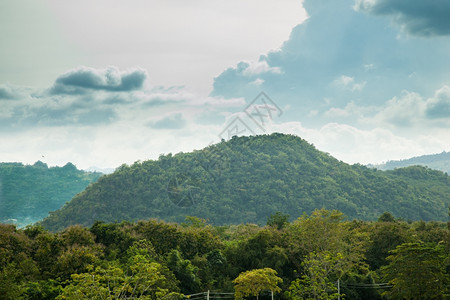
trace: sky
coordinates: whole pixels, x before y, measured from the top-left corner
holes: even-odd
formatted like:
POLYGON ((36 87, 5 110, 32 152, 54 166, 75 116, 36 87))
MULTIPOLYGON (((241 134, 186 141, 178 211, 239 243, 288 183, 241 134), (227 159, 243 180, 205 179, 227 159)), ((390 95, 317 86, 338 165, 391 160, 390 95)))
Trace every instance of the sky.
POLYGON ((279 132, 297 135, 346 163, 372 164, 450 150, 450 0, 421 1, 401 0, 192 0, 67 1, 49 0, 3 0, 0 4, 0 161, 32 164, 39 159, 51 166, 72 162, 79 168, 113 168, 141 160, 156 159, 162 154, 185 152, 203 148, 233 135, 249 135, 279 132))

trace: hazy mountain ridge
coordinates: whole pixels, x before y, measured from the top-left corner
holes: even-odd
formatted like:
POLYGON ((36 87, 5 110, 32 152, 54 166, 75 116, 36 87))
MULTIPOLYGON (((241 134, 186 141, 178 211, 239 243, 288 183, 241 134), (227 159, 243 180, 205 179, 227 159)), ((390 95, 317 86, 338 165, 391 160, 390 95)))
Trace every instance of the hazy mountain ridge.
POLYGON ((437 154, 424 155, 410 158, 409 159, 395 160, 389 161, 383 164, 368 165, 370 167, 374 167, 380 170, 392 170, 396 168, 399 168, 416 165, 426 166, 432 169, 439 170, 448 174, 450 174, 450 152, 445 152, 437 154))
POLYGON ((83 190, 91 183, 97 180, 103 174, 99 173, 85 172, 77 169, 71 162, 62 167, 49 167, 44 163, 39 161, 32 165, 24 165, 21 163, 0 163, 0 222, 14 223, 20 226, 24 226, 42 219, 48 215, 48 212, 58 209, 75 195, 83 190))
POLYGON ((77 195, 60 210, 51 213, 42 223, 47 228, 57 230, 73 224, 91 225, 96 219, 108 222, 154 218, 182 222, 188 214, 208 219, 214 224, 221 224, 250 222, 262 224, 270 214, 279 211, 295 217, 318 208, 339 209, 351 218, 374 220, 385 211, 391 211, 395 216, 413 220, 446 220, 450 196, 450 182, 449 175, 423 167, 414 167, 388 172, 371 169, 361 165, 349 165, 319 151, 302 139, 293 135, 273 134, 251 137, 236 137, 194 152, 163 155, 157 160, 138 162, 130 166, 122 165, 112 174, 104 176, 77 195))

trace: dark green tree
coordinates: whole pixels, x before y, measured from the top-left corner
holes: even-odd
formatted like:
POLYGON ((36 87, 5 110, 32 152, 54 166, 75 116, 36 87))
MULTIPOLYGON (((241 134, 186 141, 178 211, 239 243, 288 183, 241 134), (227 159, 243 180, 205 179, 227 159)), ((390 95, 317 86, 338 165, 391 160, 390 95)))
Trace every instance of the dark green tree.
POLYGON ((389 264, 381 268, 385 278, 389 283, 393 285, 392 289, 383 293, 387 296, 402 299, 444 299, 449 296, 450 279, 444 264, 449 258, 449 253, 445 251, 443 244, 433 245, 425 244, 421 242, 414 242, 412 243, 407 243, 397 246, 395 250, 390 251, 391 255, 387 258, 389 264))

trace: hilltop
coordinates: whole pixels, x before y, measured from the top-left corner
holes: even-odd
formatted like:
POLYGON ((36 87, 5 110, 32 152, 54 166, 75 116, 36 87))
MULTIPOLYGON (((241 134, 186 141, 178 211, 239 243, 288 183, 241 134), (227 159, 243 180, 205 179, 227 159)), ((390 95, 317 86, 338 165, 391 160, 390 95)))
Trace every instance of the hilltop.
POLYGON ((16 162, 12 163, 0 163, 0 222, 13 223, 19 226, 24 226, 35 222, 42 219, 47 216, 49 211, 56 210, 78 193, 82 191, 91 183, 96 181, 102 174, 95 172, 85 172, 77 169, 71 162, 62 167, 53 167, 49 168, 45 163, 39 161, 32 165, 25 165, 16 162))
POLYGON ((246 137, 238 137, 189 153, 184 153, 161 155, 158 160, 149 160, 119 167, 113 174, 104 176, 77 195, 61 209, 51 213, 41 224, 50 230, 59 230, 73 224, 91 225, 97 220, 112 222, 125 220, 132 221, 153 218, 181 222, 188 216, 195 216, 207 219, 213 224, 265 223, 269 215, 278 211, 296 218, 304 213, 311 213, 315 208, 338 209, 352 219, 376 220, 385 210, 391 212, 394 216, 412 220, 447 220, 447 208, 450 203, 450 180, 447 174, 427 168, 418 166, 392 171, 382 171, 359 165, 346 164, 321 151, 295 135, 275 134, 246 137))

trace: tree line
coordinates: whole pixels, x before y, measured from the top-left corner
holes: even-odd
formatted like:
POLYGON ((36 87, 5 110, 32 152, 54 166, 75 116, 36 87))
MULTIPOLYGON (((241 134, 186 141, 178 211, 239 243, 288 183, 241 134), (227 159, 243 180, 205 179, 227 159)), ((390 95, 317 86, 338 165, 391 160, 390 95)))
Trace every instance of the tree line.
POLYGON ((153 219, 143 221, 113 223, 95 222, 91 227, 71 226, 53 234, 40 226, 30 226, 21 229, 9 224, 0 224, 0 295, 6 299, 181 299, 186 295, 207 291, 234 292, 237 299, 257 297, 267 299, 272 291, 276 299, 386 299, 445 299, 449 296, 450 246, 450 223, 417 221, 408 222, 394 218, 390 213, 381 214, 377 221, 347 220, 341 211, 320 209, 289 222, 289 215, 278 212, 269 216, 266 225, 247 224, 215 226, 198 217, 187 217, 183 223, 171 223, 153 219))
POLYGON ((9 223, 13 223, 22 227, 40 220, 46 217, 50 211, 56 210, 72 199, 76 194, 82 191, 91 183, 95 182, 102 174, 95 172, 86 172, 78 169, 71 162, 62 167, 49 167, 41 161, 38 161, 32 165, 24 165, 21 163, 0 163, 0 222, 9 223))

